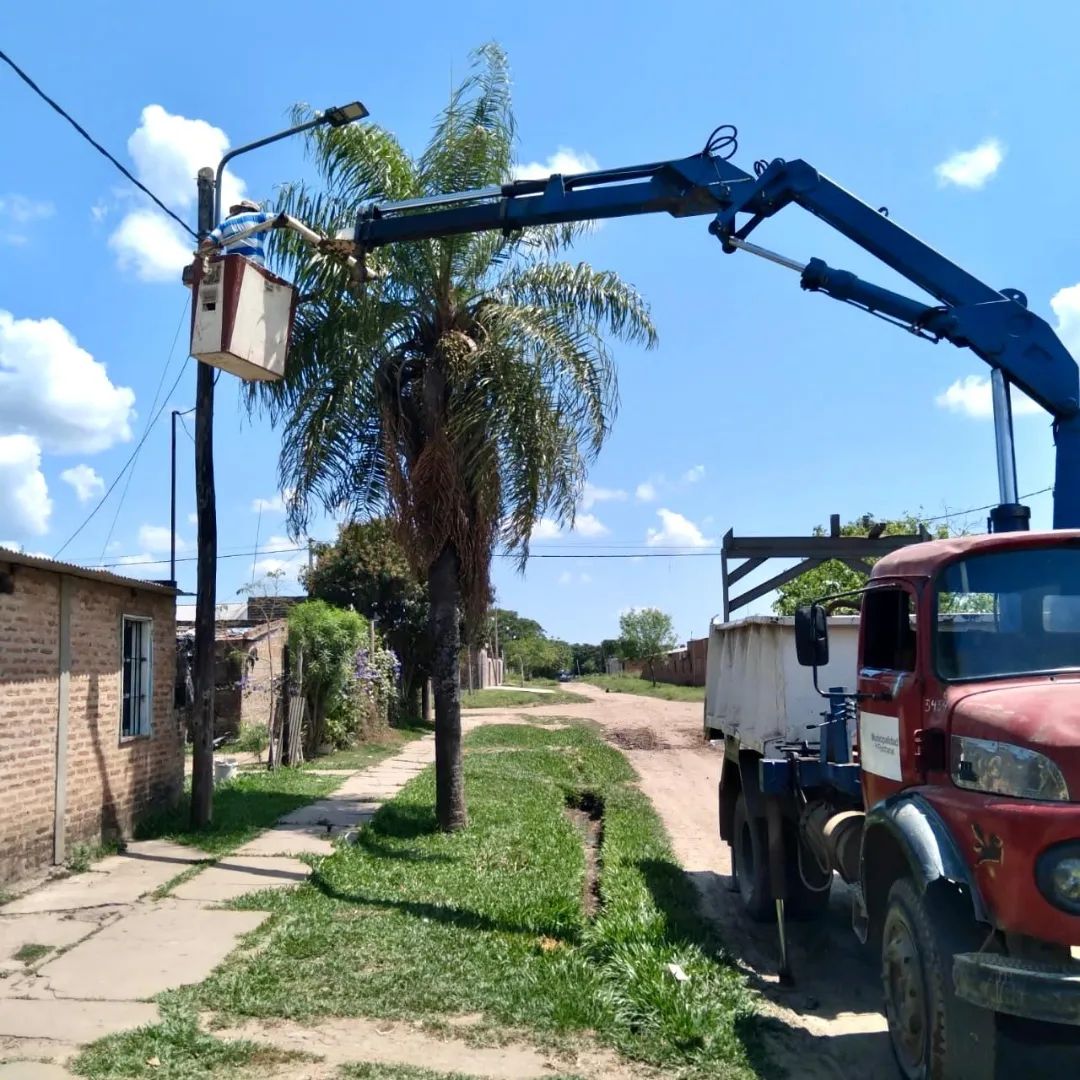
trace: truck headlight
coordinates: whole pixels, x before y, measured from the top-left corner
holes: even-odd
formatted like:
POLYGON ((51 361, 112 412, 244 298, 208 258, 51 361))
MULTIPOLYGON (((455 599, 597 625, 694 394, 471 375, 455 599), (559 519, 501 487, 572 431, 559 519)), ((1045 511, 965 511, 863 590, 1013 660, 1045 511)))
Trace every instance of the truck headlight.
POLYGON ((953 735, 951 743, 951 775, 955 784, 966 789, 1042 801, 1070 801, 1068 787, 1058 766, 1048 757, 1034 750, 1008 743, 953 735))
POLYGON ((1041 893, 1054 906, 1071 914, 1080 915, 1080 842, 1070 841, 1050 847, 1040 855, 1036 863, 1036 881, 1041 893))

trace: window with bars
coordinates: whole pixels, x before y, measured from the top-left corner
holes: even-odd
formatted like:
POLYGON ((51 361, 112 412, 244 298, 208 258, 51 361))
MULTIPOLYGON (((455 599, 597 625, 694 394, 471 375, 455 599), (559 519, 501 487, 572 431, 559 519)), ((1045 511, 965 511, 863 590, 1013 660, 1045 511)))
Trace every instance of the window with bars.
POLYGON ((122 628, 122 689, 121 738, 131 738, 151 734, 151 715, 153 660, 153 625, 151 619, 124 616, 122 628))

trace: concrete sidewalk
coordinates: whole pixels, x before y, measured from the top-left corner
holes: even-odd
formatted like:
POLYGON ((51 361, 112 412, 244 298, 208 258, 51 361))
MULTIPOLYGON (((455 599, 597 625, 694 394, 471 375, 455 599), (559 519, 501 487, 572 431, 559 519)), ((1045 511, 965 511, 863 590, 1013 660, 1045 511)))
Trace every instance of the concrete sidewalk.
POLYGON ((209 864, 157 901, 150 896, 174 877, 212 858, 202 851, 164 841, 131 842, 123 854, 104 859, 86 873, 52 882, 0 908, 0 1080, 70 1077, 64 1066, 85 1043, 158 1020, 158 1008, 150 999, 166 990, 203 981, 233 950, 241 936, 259 927, 268 916, 267 912, 222 910, 214 906, 251 891, 295 885, 305 881, 311 870, 296 854, 330 855, 335 839, 369 821, 379 806, 434 760, 434 736, 426 735, 383 762, 351 774, 335 793, 295 811, 236 851, 209 864), (31 945, 48 949, 39 958, 25 961, 15 956, 31 945))

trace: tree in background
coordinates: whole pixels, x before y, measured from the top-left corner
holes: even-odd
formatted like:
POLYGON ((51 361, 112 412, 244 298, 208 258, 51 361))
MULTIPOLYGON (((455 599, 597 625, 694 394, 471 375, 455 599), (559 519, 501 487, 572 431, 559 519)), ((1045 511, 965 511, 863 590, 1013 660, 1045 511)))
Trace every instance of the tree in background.
POLYGON ((297 604, 288 614, 289 647, 292 655, 302 652, 303 669, 301 691, 305 698, 305 755, 312 758, 324 741, 327 715, 339 706, 349 687, 357 654, 369 634, 369 626, 360 614, 333 606, 325 601, 316 599, 297 604))
POLYGON ((572 668, 578 675, 588 675, 604 673, 605 667, 603 650, 601 646, 582 643, 571 644, 572 668))
MULTIPOLYGON (((526 560, 531 530, 543 514, 572 523, 587 471, 610 431, 617 404, 616 371, 605 336, 652 346, 656 335, 643 299, 613 273, 554 259, 582 232, 576 225, 468 235, 382 247, 370 260, 380 277, 360 291, 351 288, 350 270, 334 259, 313 259, 303 243, 284 231, 275 234, 272 250, 276 267, 294 282, 300 297, 285 379, 251 387, 249 401, 283 429, 280 471, 283 487, 291 488, 290 528, 303 532, 315 504, 358 518, 387 516, 415 572, 427 580, 436 720, 436 816, 440 829, 457 830, 467 823, 462 776, 459 661, 462 611, 474 627, 491 601, 490 564, 496 541, 526 560)), ((277 207, 330 236, 354 227, 359 206, 503 184, 513 179, 515 130, 506 57, 492 44, 473 54, 471 72, 453 91, 423 153, 412 158, 391 133, 373 124, 315 128, 308 138, 320 190, 304 182, 285 187, 277 207)), ((298 121, 314 115, 301 107, 298 121)))
POLYGON ((626 660, 647 662, 650 676, 655 686, 655 661, 662 654, 674 648, 677 643, 671 617, 655 607, 628 610, 620 616, 620 630, 619 647, 620 655, 626 660))
POLYGON ((481 644, 487 644, 493 648, 497 637, 500 650, 511 642, 529 638, 541 638, 546 636, 541 624, 534 620, 519 615, 516 611, 491 608, 484 621, 481 644))
POLYGON ((541 636, 533 636, 514 640, 506 644, 505 649, 507 664, 511 671, 522 671, 527 679, 535 676, 546 677, 556 677, 562 670, 568 670, 572 662, 572 655, 570 647, 566 642, 541 636))
MULTIPOLYGON (((777 589, 778 597, 772 604, 774 612, 781 615, 793 615, 798 607, 807 605, 824 596, 842 592, 858 590, 864 586, 869 577, 869 572, 860 572, 837 559, 822 563, 777 589)), ((841 527, 841 536, 854 536, 918 534, 923 524, 914 515, 906 515, 900 519, 878 522, 868 513, 841 527)), ((947 525, 941 525, 931 532, 931 538, 945 538, 951 534, 947 525)), ((813 536, 828 536, 825 526, 816 526, 813 536)))
POLYGON ((413 719, 419 716, 418 694, 429 671, 429 648, 427 628, 427 590, 417 579, 396 537, 392 525, 385 518, 341 525, 336 542, 315 546, 315 565, 302 573, 301 580, 310 595, 341 607, 352 607, 366 618, 374 621, 379 632, 401 663, 400 694, 403 714, 413 719))

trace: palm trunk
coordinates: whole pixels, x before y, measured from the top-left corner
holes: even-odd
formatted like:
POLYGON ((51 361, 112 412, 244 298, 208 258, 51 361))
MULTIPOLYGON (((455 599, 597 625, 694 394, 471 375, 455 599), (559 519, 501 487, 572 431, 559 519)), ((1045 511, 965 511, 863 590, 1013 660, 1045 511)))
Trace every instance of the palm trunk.
POLYGON ((436 791, 436 820, 441 831, 452 832, 467 826, 467 814, 464 795, 461 744, 460 687, 460 560, 452 546, 447 545, 432 565, 429 574, 430 627, 432 647, 432 672, 435 702, 436 791))

